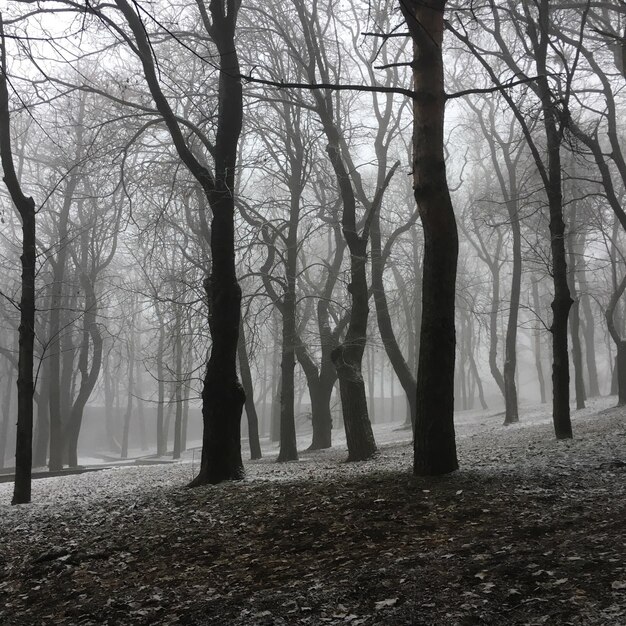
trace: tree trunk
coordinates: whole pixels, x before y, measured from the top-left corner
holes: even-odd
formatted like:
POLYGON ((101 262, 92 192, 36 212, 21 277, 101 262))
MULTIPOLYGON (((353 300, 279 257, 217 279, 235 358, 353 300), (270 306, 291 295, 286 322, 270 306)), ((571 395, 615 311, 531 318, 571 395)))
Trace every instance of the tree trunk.
POLYGON ((216 0, 209 4, 210 18, 203 3, 199 3, 201 19, 219 54, 219 88, 215 138, 212 154, 215 165, 213 174, 196 158, 187 143, 172 108, 161 90, 150 43, 142 20, 126 0, 116 0, 116 4, 131 28, 147 82, 156 106, 163 117, 180 158, 202 187, 212 211, 210 241, 212 269, 204 284, 208 299, 208 319, 212 342, 202 393, 203 445, 200 471, 190 485, 215 484, 225 480, 243 478, 244 472, 241 456, 240 425, 245 395, 236 373, 238 335, 241 311, 241 290, 236 277, 235 258, 234 199, 237 147, 242 125, 243 104, 239 62, 235 42, 235 33, 239 4, 216 0))
POLYGON ((133 401, 134 381, 135 357, 135 342, 134 315, 131 327, 128 348, 128 386, 127 405, 124 419, 121 452, 121 458, 124 459, 128 458, 129 439, 130 421, 131 423, 133 401))
POLYGON ((352 303, 349 326, 345 340, 331 352, 331 357, 336 369, 340 388, 343 418, 348 448, 348 461, 359 461, 371 458, 377 450, 368 414, 365 386, 361 368, 366 339, 367 321, 369 311, 366 272, 366 253, 367 241, 359 238, 348 242, 351 260, 351 282, 347 289, 352 297, 352 303))
POLYGON ((18 377, 17 381, 18 395, 16 443, 16 459, 15 482, 12 504, 30 503, 31 497, 32 447, 33 419, 33 402, 34 386, 33 375, 35 324, 35 277, 36 263, 35 204, 33 198, 24 196, 14 166, 11 145, 10 119, 6 69, 6 54, 4 32, 0 21, 1 48, 0 55, 0 157, 4 174, 4 182, 22 221, 21 287, 18 365, 18 377))
MULTIPOLYGON (((569 318, 570 330, 572 341, 572 360, 574 365, 576 405, 578 410, 585 408, 585 392, 583 374, 583 368, 582 351, 580 339, 580 325, 579 304, 576 286, 576 280, 578 245, 576 241, 578 237, 576 233, 570 232, 568 238, 569 256, 568 279, 570 293, 573 300, 569 318)), ((574 204, 571 220, 571 228, 575 229, 577 226, 576 216, 577 217, 576 205, 574 204)))
POLYGON ((413 158, 414 194, 420 212, 424 233, 423 279, 422 286, 422 319, 417 387, 417 401, 414 443, 414 474, 419 475, 435 475, 448 473, 458 468, 454 427, 455 312, 455 290, 458 249, 458 237, 454 213, 447 183, 444 153, 444 117, 445 101, 442 52, 445 0, 435 0, 428 5, 412 0, 406 0, 401 7, 414 44, 415 56, 413 64, 414 87, 417 94, 413 106, 414 117, 413 158))
POLYGON ((7 371, 7 378, 5 391, 2 403, 2 420, 0 423, 0 468, 5 468, 5 463, 6 451, 9 431, 11 404, 11 400, 13 385, 13 366, 8 364, 7 371))
POLYGON ((596 358, 595 333, 595 321, 591 305, 591 301, 588 284, 586 278, 586 272, 583 264, 581 267, 579 275, 580 292, 580 300, 585 320, 583 335, 584 339, 589 389, 589 397, 596 397, 600 395, 596 358))
MULTIPOLYGON (((543 371, 541 349, 541 332, 538 324, 533 334, 534 341, 533 341, 535 364, 537 372, 541 403, 544 404, 547 402, 547 398, 545 386, 545 381, 543 371)), ((541 318, 541 307, 538 288, 539 280, 535 277, 531 278, 533 305, 535 313, 538 320, 541 318)))
POLYGON ((164 430, 164 414, 165 392, 164 369, 165 333, 164 321, 158 305, 155 306, 159 328, 156 359, 157 391, 158 396, 157 399, 156 433, 157 447, 157 456, 161 457, 166 455, 167 451, 167 435, 164 430))
POLYGON ((35 442, 33 454, 33 467, 45 467, 47 462, 47 456, 49 444, 49 386, 47 376, 47 368, 44 364, 39 371, 39 400, 37 404, 37 421, 35 431, 35 442))
POLYGON ((623 406, 626 402, 626 340, 622 339, 615 323, 615 315, 619 300, 626 289, 626 273, 614 290, 605 313, 608 330, 617 348, 617 353, 615 361, 614 378, 617 384, 618 406, 623 406))
POLYGON ((259 438, 258 418, 254 402, 253 385, 246 343, 243 320, 242 320, 239 337, 238 352, 240 371, 242 383, 246 396, 245 405, 248 427, 249 440, 251 460, 261 459, 262 455, 259 438))
POLYGON ((77 450, 84 409, 97 383, 102 363, 103 341, 97 321, 97 301, 92 277, 83 275, 81 281, 85 295, 85 306, 83 314, 83 343, 81 347, 78 365, 81 377, 81 382, 77 396, 71 408, 65 439, 68 447, 68 465, 75 468, 78 464, 78 457, 77 450), (89 357, 89 349, 90 339, 93 345, 93 352, 90 368, 88 363, 89 357))
POLYGON ((541 106, 546 137, 547 163, 546 177, 544 181, 548 202, 550 220, 549 225, 551 240, 552 274, 554 287, 554 297, 551 304, 553 318, 550 330, 552 334, 553 360, 552 376, 553 386, 553 418, 554 428, 557 439, 572 438, 569 399, 568 319, 572 302, 568 282, 565 242, 565 224, 563 218, 562 175, 560 151, 561 135, 557 125, 557 112, 547 74, 548 41, 550 28, 548 0, 542 0, 539 4, 539 23, 532 22, 528 32, 535 47, 537 69, 539 77, 536 82, 537 92, 541 101, 541 106))
MULTIPOLYGON (((382 257, 382 250, 380 224, 380 211, 376 212, 372 218, 371 231, 371 248, 372 288, 379 332, 388 358, 399 381, 406 395, 410 408, 411 424, 415 421, 415 415, 417 387, 416 380, 398 344, 393 328, 384 286, 384 265, 385 261, 382 257)), ((393 391, 392 393, 392 407, 393 405, 393 391)), ((407 318, 407 323, 411 322, 407 318)))
MULTIPOLYGON (((182 428, 183 406, 183 395, 182 391, 183 381, 183 372, 182 317, 180 308, 177 304, 175 312, 175 338, 174 342, 175 360, 175 409, 174 434, 173 459, 180 459, 182 451, 182 428)), ((175 293, 175 299, 179 298, 175 293)))
MULTIPOLYGON (((503 370, 504 383, 505 413, 504 426, 519 422, 518 400, 516 383, 517 359, 517 332, 520 301, 522 268, 520 218, 516 199, 511 199, 506 203, 510 221, 513 241, 512 246, 513 261, 512 268, 510 301, 509 314, 505 342, 505 358, 503 370)), ((516 186, 512 186, 512 192, 516 192, 516 186)))

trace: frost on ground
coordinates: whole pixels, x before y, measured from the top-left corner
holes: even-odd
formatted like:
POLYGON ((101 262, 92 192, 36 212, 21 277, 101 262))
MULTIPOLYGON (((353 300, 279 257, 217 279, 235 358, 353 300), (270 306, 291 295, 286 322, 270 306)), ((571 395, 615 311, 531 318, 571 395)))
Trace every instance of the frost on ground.
POLYGON ((181 488, 193 475, 192 460, 174 465, 131 467, 35 481, 32 506, 9 507, 12 484, 0 484, 0 626, 47 624, 317 625, 321 624, 384 625, 557 624, 626 625, 626 412, 604 399, 573 415, 575 440, 556 442, 545 409, 523 412, 521 425, 503 428, 500 415, 460 414, 458 421, 460 472, 436 479, 415 479, 410 472, 412 449, 406 433, 388 425, 376 429, 382 452, 375 461, 344 464, 345 449, 303 454, 299 463, 275 464, 275 457, 248 464, 246 481, 191 490, 181 488))

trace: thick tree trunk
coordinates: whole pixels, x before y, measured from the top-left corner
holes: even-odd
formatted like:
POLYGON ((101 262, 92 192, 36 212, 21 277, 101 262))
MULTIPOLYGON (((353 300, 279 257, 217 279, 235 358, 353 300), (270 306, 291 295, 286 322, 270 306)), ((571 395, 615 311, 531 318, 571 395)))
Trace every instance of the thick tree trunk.
POLYGON ((455 290, 458 249, 458 237, 454 213, 447 183, 444 153, 444 117, 445 101, 442 52, 445 0, 435 0, 428 5, 412 0, 408 0, 400 5, 414 43, 415 55, 413 66, 414 86, 417 96, 414 101, 413 168, 415 197, 424 229, 424 248, 422 294, 422 319, 417 387, 417 401, 414 446, 414 473, 418 475, 434 475, 447 473, 458 469, 454 427, 455 316, 455 290))
POLYGON ((340 388, 343 418, 348 448, 348 461, 357 461, 369 459, 375 454, 377 450, 368 414, 365 386, 361 368, 366 339, 367 319, 369 313, 366 271, 366 241, 349 242, 351 262, 351 282, 348 289, 352 297, 352 305, 349 325, 345 341, 332 351, 331 357, 336 369, 340 388))
POLYGON ((299 220, 300 194, 294 191, 301 177, 301 171, 296 171, 291 174, 296 180, 292 188, 290 213, 286 243, 286 255, 285 268, 286 280, 285 291, 281 308, 282 320, 281 393, 280 400, 281 404, 280 423, 280 448, 277 462, 298 460, 294 408, 294 377, 296 361, 295 349, 298 341, 296 327, 296 282, 298 245, 297 234, 299 220))
POLYGON ((210 237, 212 267, 210 275, 205 281, 209 307, 209 322, 212 344, 202 392, 203 446, 200 472, 189 485, 214 484, 226 480, 243 478, 244 472, 241 456, 240 425, 245 395, 236 373, 238 335, 241 311, 241 291, 235 271, 234 197, 238 142, 242 124, 243 103, 239 64, 235 42, 235 33, 239 4, 217 0, 209 4, 210 18, 203 2, 198 4, 202 21, 219 54, 219 88, 215 138, 212 154, 215 164, 214 175, 196 158, 187 143, 172 108, 161 90, 151 47, 142 20, 126 0, 115 1, 132 30, 146 80, 157 108, 163 117, 180 158, 202 187, 213 213, 210 237))
MULTIPOLYGON (((312 432, 312 442, 308 449, 310 450, 325 449, 331 447, 332 419, 330 408, 330 399, 336 377, 335 371, 329 356, 324 353, 328 350, 328 346, 322 348, 322 361, 319 370, 307 351, 302 342, 298 339, 296 355, 306 377, 311 402, 312 432), (330 362, 325 364, 325 358, 330 362)), ((319 314, 319 302, 318 304, 318 316, 319 314)))
POLYGON ((251 461, 262 458, 259 436, 258 418, 254 401, 253 385, 246 343, 243 320, 240 329, 238 348, 239 365, 242 383, 245 393, 245 408, 247 419, 251 461))

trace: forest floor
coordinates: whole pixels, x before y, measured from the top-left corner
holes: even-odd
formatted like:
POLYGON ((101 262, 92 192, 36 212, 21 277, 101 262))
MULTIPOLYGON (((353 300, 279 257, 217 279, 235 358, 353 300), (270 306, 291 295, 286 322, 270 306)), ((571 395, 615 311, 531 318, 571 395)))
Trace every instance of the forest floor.
POLYGON ((626 625, 626 410, 609 408, 615 400, 604 398, 573 414, 574 440, 556 442, 545 407, 522 411, 520 425, 503 428, 501 415, 459 414, 457 425, 461 470, 445 477, 425 479, 411 476, 412 449, 407 432, 386 424, 375 429, 381 452, 373 461, 345 464, 345 447, 302 453, 299 463, 277 464, 272 456, 247 464, 247 478, 241 482, 184 490, 198 464, 191 459, 175 464, 121 468, 34 481, 32 505, 9 506, 12 484, 0 484, 0 626, 117 624, 247 625, 473 625, 626 625))

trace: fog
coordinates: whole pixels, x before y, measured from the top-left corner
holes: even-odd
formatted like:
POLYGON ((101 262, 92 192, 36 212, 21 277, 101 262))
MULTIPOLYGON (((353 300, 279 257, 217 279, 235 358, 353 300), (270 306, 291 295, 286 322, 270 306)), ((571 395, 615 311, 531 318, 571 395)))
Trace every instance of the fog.
POLYGON ((186 449, 196 449, 208 482, 239 476, 241 463, 218 472, 220 454, 259 457, 259 440, 273 445, 281 461, 298 459, 297 439, 306 435, 313 449, 332 447, 333 434, 345 430, 350 460, 369 458, 377 451, 370 424, 425 428, 468 410, 517 423, 519 407, 544 406, 555 414, 556 436, 571 436, 570 412, 593 396, 626 393, 615 355, 624 348, 624 262, 623 69, 615 47, 624 29, 603 10, 553 9, 554 39, 547 44, 529 27, 528 41, 518 24, 533 24, 532 10, 519 8, 505 18, 493 7, 455 13, 447 24, 441 61, 446 93, 444 144, 426 121, 442 114, 419 109, 429 81, 411 73, 412 35, 385 37, 402 26, 403 18, 391 2, 368 6, 335 1, 319 12, 304 2, 278 2, 241 9, 237 20, 163 2, 135 9, 123 1, 85 12, 59 0, 33 8, 13 2, 4 15, 3 158, 0 301, 0 466, 7 475, 14 472, 18 414, 17 367, 29 355, 17 346, 32 285, 19 260, 34 249, 34 307, 32 435, 24 431, 26 449, 32 441, 32 467, 59 470, 122 460, 180 458, 186 449), (33 246, 26 237, 30 196, 34 206, 33 246))

